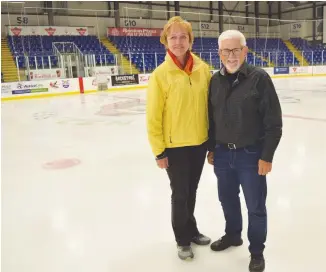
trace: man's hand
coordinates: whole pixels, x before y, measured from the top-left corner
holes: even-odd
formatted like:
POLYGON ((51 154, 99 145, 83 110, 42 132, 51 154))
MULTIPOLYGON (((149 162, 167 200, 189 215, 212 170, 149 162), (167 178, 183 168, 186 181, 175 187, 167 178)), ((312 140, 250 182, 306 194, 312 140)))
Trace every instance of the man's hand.
POLYGON ((259 160, 258 167, 259 165, 259 169, 258 171, 259 175, 267 175, 270 171, 271 173, 272 167, 272 163, 261 160, 259 160))
POLYGON ((209 164, 214 165, 214 152, 209 151, 207 155, 207 160, 209 164))
POLYGON ((167 169, 169 167, 168 158, 169 157, 164 157, 166 158, 156 160, 158 167, 162 169, 167 169))

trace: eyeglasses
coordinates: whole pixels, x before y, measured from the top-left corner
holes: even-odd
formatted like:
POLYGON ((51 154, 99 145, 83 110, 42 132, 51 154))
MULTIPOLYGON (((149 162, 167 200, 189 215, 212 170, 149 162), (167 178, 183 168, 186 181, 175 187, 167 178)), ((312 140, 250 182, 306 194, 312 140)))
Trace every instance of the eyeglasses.
POLYGON ((221 55, 225 56, 229 56, 231 52, 232 52, 234 56, 238 56, 240 55, 243 48, 236 48, 232 49, 221 49, 220 51, 221 55))

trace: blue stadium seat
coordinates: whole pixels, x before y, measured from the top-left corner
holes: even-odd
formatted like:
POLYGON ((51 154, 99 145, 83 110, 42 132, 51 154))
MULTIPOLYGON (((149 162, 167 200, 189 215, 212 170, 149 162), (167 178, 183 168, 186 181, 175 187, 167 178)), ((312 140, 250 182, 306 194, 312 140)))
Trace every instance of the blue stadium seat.
MULTIPOLYGON (((140 71, 151 72, 158 65, 164 61, 165 49, 161 43, 159 37, 130 37, 108 36, 109 40, 114 43, 117 48, 129 59, 133 62, 140 71), (157 56, 155 59, 155 52, 157 56)), ((250 50, 247 57, 248 63, 259 66, 268 67, 270 61, 276 66, 284 66, 299 65, 299 61, 295 56, 288 48, 281 38, 247 38, 247 45, 250 50)), ((195 38, 192 50, 193 52, 215 68, 220 68, 221 63, 218 52, 218 42, 217 38, 210 38, 204 37, 202 38, 195 38)), ((315 64, 322 62, 322 51, 319 47, 319 51, 314 51, 313 59, 315 64)), ((312 61, 312 57, 306 57, 311 61, 312 61)), ((326 58, 324 58, 324 62, 326 62, 326 58)), ((326 49, 324 52, 326 56, 326 49)))
POLYGON ((321 64, 326 62, 326 57, 325 59, 326 53, 326 45, 321 44, 321 43, 313 45, 312 43, 308 41, 301 38, 291 38, 290 40, 291 42, 295 47, 298 51, 304 51, 303 55, 310 65, 316 65, 321 64))
MULTIPOLYGON (((58 59, 53 52, 53 42, 74 42, 83 54, 95 54, 96 58, 96 64, 98 65, 102 64, 115 65, 115 58, 113 54, 107 50, 107 49, 99 40, 96 36, 88 35, 90 36, 18 36, 20 37, 12 36, 8 36, 8 44, 13 56, 18 58, 18 64, 19 68, 25 68, 26 66, 24 55, 28 56, 31 69, 36 67, 40 68, 44 65, 45 68, 49 67, 49 62, 51 66, 56 67, 58 63, 58 59), (47 57, 51 56, 50 62, 47 57), (34 56, 36 56, 36 62, 35 60, 34 56), (43 65, 42 62, 42 57, 43 59, 43 65), (102 55, 102 57, 98 56, 102 55)), ((60 52, 73 52, 73 46, 70 44, 62 45, 64 44, 58 44, 56 45, 60 52)))
MULTIPOLYGON (((56 67, 58 63, 58 59, 53 52, 53 42, 74 42, 79 49, 84 54, 95 54, 95 65, 115 65, 115 58, 99 40, 97 36, 90 35, 88 36, 8 36, 9 47, 12 53, 13 57, 17 57, 17 63, 20 68, 25 68, 27 63, 23 55, 27 55, 30 67, 46 68, 50 66, 56 67)), ((109 36, 110 41, 121 51, 126 58, 131 60, 141 72, 151 72, 164 61, 166 51, 164 47, 160 42, 160 37, 125 37, 109 36)), ((250 50, 247 57, 248 63, 259 66, 267 67, 270 61, 276 66, 284 66, 299 65, 299 61, 291 51, 287 47, 281 38, 247 38, 247 44, 250 50)), ((217 38, 201 37, 203 38, 195 38, 192 51, 216 69, 220 68, 221 63, 218 51, 218 42, 217 38)), ((309 64, 319 64, 326 63, 326 47, 321 44, 312 46, 308 41, 300 38, 292 38, 291 41, 299 51, 304 51, 303 55, 309 64)), ((73 52, 72 46, 68 44, 67 45, 57 44, 57 48, 62 52, 73 52)))

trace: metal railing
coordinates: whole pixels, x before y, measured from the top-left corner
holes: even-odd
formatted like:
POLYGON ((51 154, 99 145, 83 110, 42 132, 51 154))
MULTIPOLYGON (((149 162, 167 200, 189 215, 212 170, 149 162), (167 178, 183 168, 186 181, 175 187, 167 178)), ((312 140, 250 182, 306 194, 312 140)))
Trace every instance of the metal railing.
MULTIPOLYGON (((262 67, 274 67, 301 66, 305 63, 311 66, 326 65, 326 50, 320 51, 300 51, 296 52, 282 51, 263 51, 249 52, 246 59, 249 64, 262 67)), ((32 70, 62 68, 67 68, 63 61, 62 56, 63 54, 54 46, 53 51, 54 55, 43 56, 39 55, 31 56, 16 56, 15 59, 17 67, 28 70, 32 70)), ((135 53, 129 52, 123 54, 131 65, 135 65, 140 73, 150 73, 164 61, 166 54, 165 52, 159 53, 135 53)), ((121 56, 118 54, 85 54, 81 55, 78 51, 79 58, 74 58, 74 64, 68 62, 69 65, 77 65, 82 61, 78 74, 80 75, 83 67, 116 66, 122 67, 121 60, 121 56)), ((193 52, 208 64, 214 69, 219 69, 222 65, 220 57, 217 51, 199 52, 193 52)))
POLYGON ((118 55, 116 54, 84 54, 84 59, 85 65, 86 67, 105 66, 110 66, 115 65, 113 66, 118 66, 118 55))
MULTIPOLYGON (((272 67, 276 66, 280 67, 295 66, 303 66, 304 63, 307 62, 309 66, 322 65, 326 65, 326 49, 318 53, 311 51, 301 51, 297 53, 286 51, 263 51, 249 52, 245 60, 250 64, 257 66, 266 67, 272 67)), ((138 69, 143 73, 147 73, 153 71, 159 65, 164 61, 166 53, 134 53, 128 52, 123 54, 128 58, 131 63, 135 64, 138 69)), ((198 52, 194 51, 194 53, 212 67, 218 70, 222 65, 220 57, 217 51, 198 52)))
POLYGON ((59 67, 58 62, 58 57, 57 55, 53 55, 41 56, 36 55, 32 56, 16 56, 15 59, 16 66, 20 68, 25 68, 26 70, 35 69, 35 70, 42 69, 50 69, 57 68, 59 67))
POLYGON ((74 42, 53 42, 52 44, 53 52, 57 55, 59 60, 60 60, 59 65, 59 67, 64 69, 66 75, 65 76, 70 78, 75 77, 80 77, 84 76, 84 55, 74 42))
MULTIPOLYGON (((61 57, 64 55, 55 48, 52 55, 43 56, 41 55, 35 55, 31 56, 23 55, 15 57, 15 62, 17 67, 28 70, 29 69, 37 70, 46 69, 61 68, 64 66, 61 62, 61 57)), ((117 55, 107 54, 98 55, 96 54, 85 54, 80 58, 84 63, 84 65, 88 67, 101 66, 108 66, 117 65, 117 59, 118 59, 117 55)))

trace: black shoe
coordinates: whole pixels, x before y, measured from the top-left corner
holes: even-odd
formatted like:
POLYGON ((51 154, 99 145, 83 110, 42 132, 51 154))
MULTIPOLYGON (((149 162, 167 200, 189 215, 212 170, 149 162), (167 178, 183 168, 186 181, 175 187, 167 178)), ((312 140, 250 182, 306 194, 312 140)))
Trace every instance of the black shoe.
POLYGON ((200 234, 198 235, 194 237, 193 236, 192 242, 198 245, 209 245, 211 241, 211 239, 210 238, 203 235, 204 234, 200 234))
POLYGON ((252 272, 263 272, 265 269, 265 262, 264 257, 261 253, 260 255, 251 255, 251 260, 249 266, 249 271, 252 272))
POLYGON ((230 236, 224 235, 223 237, 216 241, 211 244, 211 249, 214 251, 222 251, 232 246, 240 246, 243 244, 243 240, 241 238, 235 239, 228 237, 230 236))

